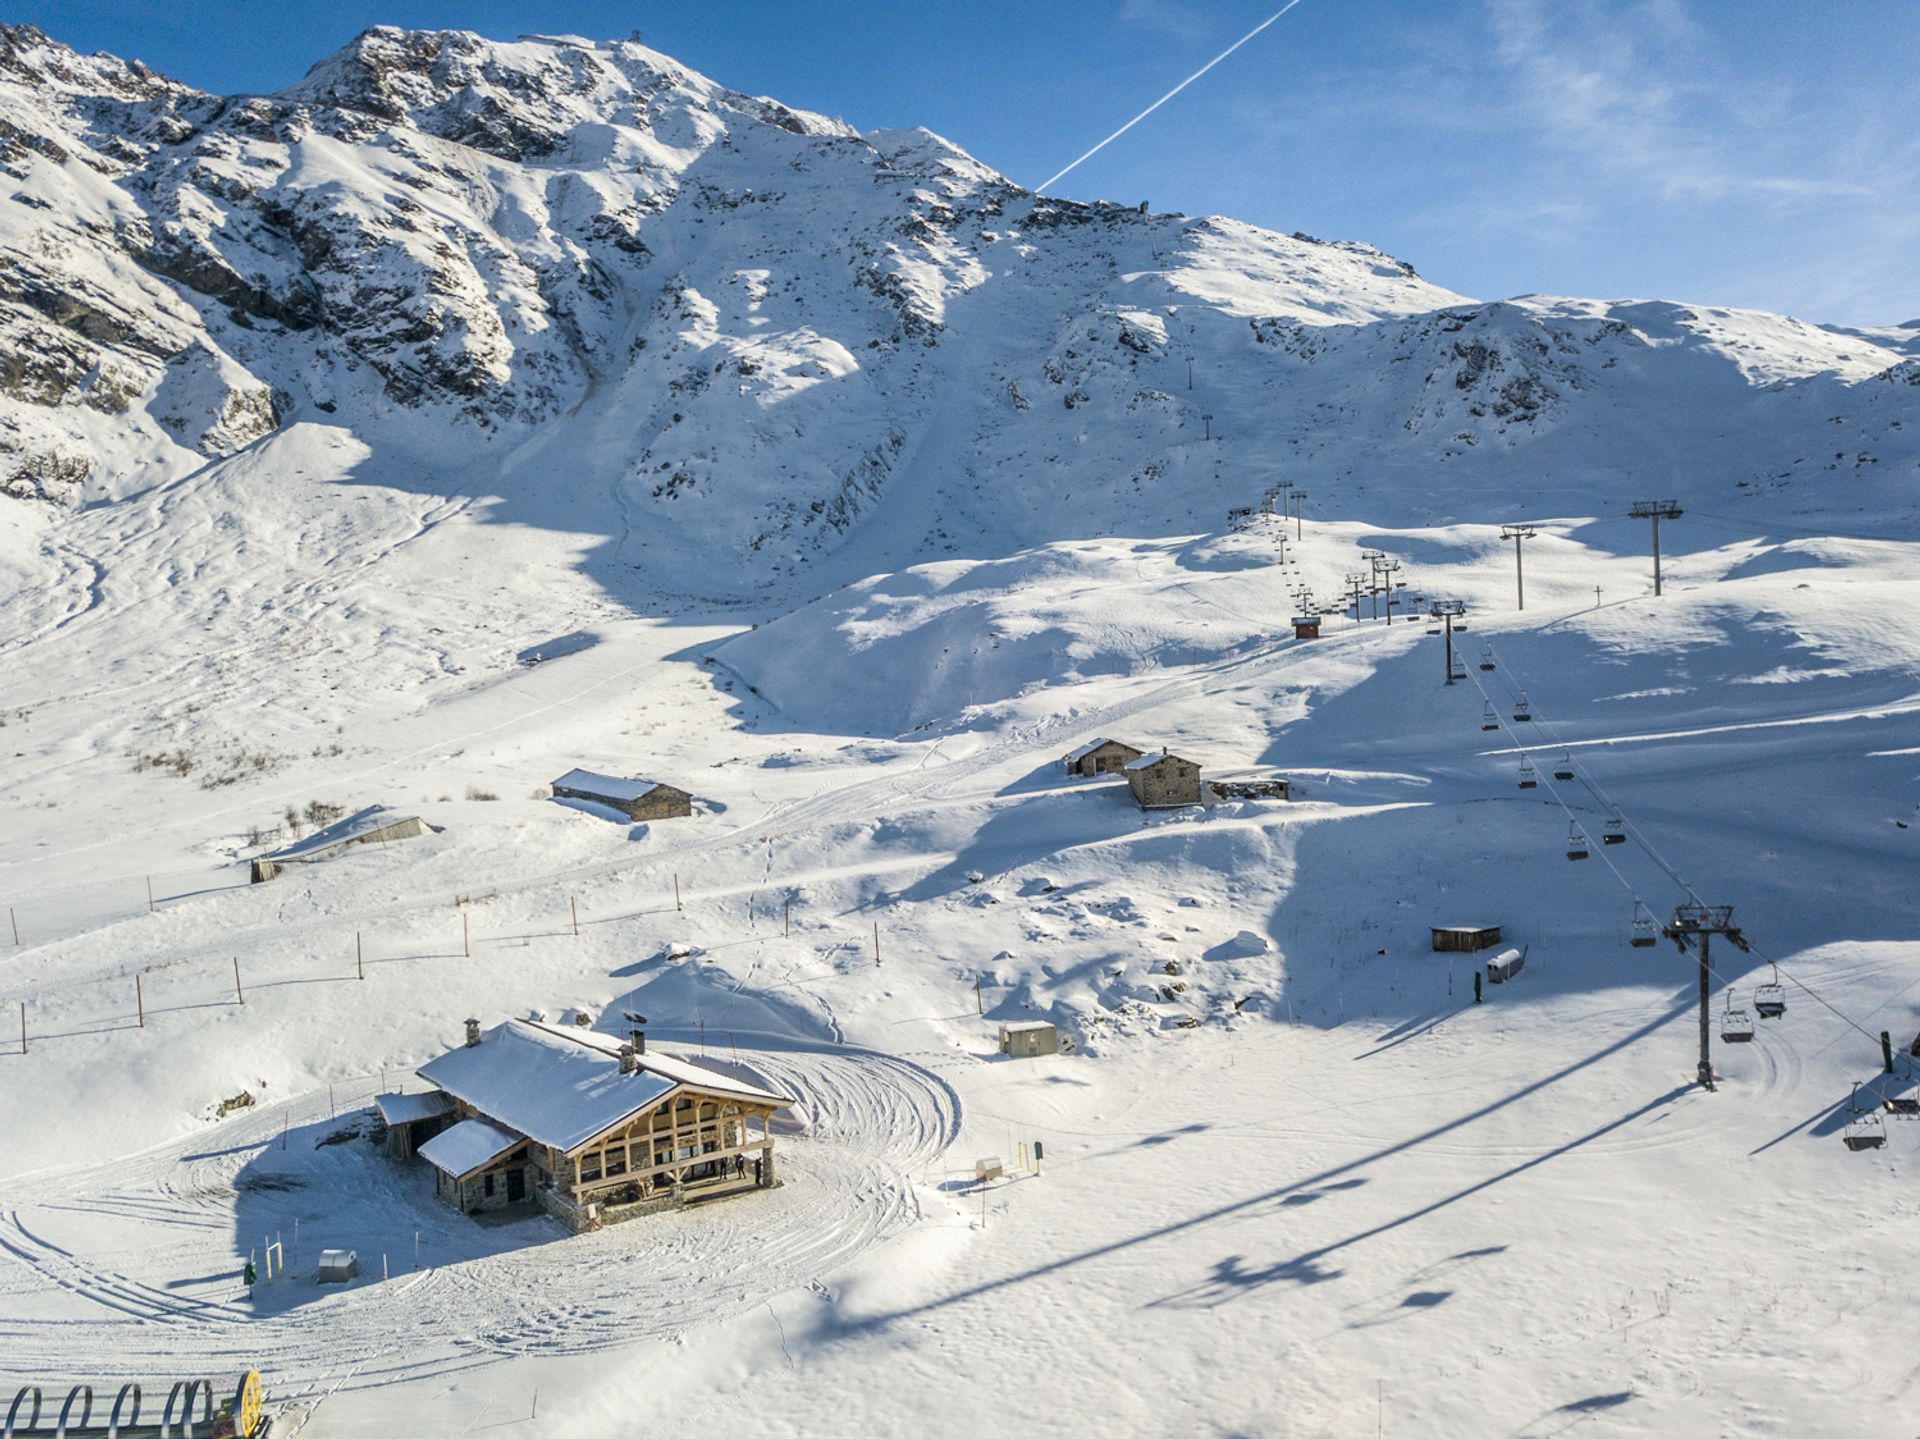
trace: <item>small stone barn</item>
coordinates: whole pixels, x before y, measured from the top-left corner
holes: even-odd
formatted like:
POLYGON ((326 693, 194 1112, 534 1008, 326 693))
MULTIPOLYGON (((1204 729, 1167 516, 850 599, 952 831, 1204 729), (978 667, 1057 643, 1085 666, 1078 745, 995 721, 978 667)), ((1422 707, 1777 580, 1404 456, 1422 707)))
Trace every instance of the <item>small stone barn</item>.
POLYGON ((1121 772, 1129 762, 1139 757, 1144 751, 1117 740, 1103 737, 1090 740, 1065 756, 1064 765, 1067 774, 1089 778, 1104 774, 1121 772))
POLYGON ((1133 795, 1142 808, 1167 808, 1201 804, 1203 797, 1199 765, 1172 754, 1163 748, 1160 754, 1143 755, 1127 763, 1124 771, 1133 795))
POLYGON ((382 845, 432 833, 430 826, 417 816, 399 814, 379 806, 372 806, 316 831, 294 843, 251 860, 250 883, 270 881, 286 866, 324 862, 337 857, 354 846, 372 844, 382 845))
POLYGON ((554 798, 584 800, 623 813, 636 822, 692 815, 692 796, 684 790, 651 779, 615 777, 575 768, 552 782, 554 798))
POLYGON ((418 1150, 437 1172, 438 1193, 446 1202, 468 1213, 532 1201, 576 1231, 775 1183, 771 1116, 791 1099, 688 1059, 646 1050, 643 1034, 626 1043, 607 1035, 515 1019, 482 1033, 477 1021, 469 1021, 467 1043, 425 1064, 417 1073, 446 1095, 454 1121, 418 1150))
POLYGON ((1497 926, 1469 925, 1447 925, 1431 927, 1432 945, 1434 952, 1474 952, 1495 946, 1501 939, 1501 928, 1497 926))

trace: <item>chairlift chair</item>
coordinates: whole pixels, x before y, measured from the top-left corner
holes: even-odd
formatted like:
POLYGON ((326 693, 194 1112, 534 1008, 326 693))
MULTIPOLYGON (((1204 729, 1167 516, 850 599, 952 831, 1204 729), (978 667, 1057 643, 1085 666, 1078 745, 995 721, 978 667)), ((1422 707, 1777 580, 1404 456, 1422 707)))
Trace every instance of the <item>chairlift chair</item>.
POLYGON ((1758 987, 1755 992, 1754 1009, 1761 1018, 1775 1019, 1782 1017, 1787 1009, 1786 992, 1778 980, 1778 968, 1776 963, 1773 967, 1773 981, 1758 987))
POLYGON ((1842 1133, 1843 1142, 1849 1151, 1858 1151, 1882 1147, 1885 1142, 1885 1125, 1880 1113, 1860 1110, 1857 1105, 1857 1082, 1849 1104, 1849 1111, 1852 1117, 1842 1133))
POLYGON ((1520 766, 1518 777, 1518 787, 1523 790, 1536 788, 1538 783, 1537 773, 1529 760, 1523 759, 1520 766))
POLYGON ((1457 618, 1453 627, 1456 633, 1463 632, 1469 629, 1470 626, 1466 620, 1457 618))
POLYGON ((1478 668, 1484 672, 1490 672, 1497 668, 1490 645, 1483 644, 1478 668))
POLYGON ((1555 779, 1563 781, 1572 780, 1575 776, 1573 765, 1569 751, 1563 749, 1563 753, 1555 765, 1554 770, 1555 779))
POLYGON ((1720 1031, 1722 1041, 1729 1044, 1752 1042, 1755 1036, 1754 1017, 1744 1008, 1735 1008, 1732 1004, 1733 993, 1729 989, 1725 1010, 1723 1014, 1720 1031))
POLYGON ((1483 721, 1481 727, 1483 731, 1497 731, 1500 726, 1496 712, 1489 701, 1484 707, 1483 721))
POLYGON ((1657 927, 1653 918, 1643 905, 1637 903, 1631 923, 1630 946, 1635 947, 1653 947, 1657 942, 1657 927))
POLYGON ((1523 691, 1516 702, 1513 717, 1514 722, 1531 722, 1532 718, 1530 705, 1523 691))
POLYGON ((1901 1119, 1920 1119, 1920 1097, 1908 1096, 1883 1097, 1883 1104, 1887 1113, 1901 1119))
POLYGON ((1455 680, 1467 679, 1467 671, 1463 662, 1457 656, 1453 661, 1450 671, 1451 678, 1455 680))
POLYGON ((1617 816, 1607 820, 1603 832, 1603 843, 1609 845, 1625 843, 1627 837, 1625 832, 1623 819, 1617 816))
POLYGON ((1569 861, 1587 860, 1590 852, 1587 839, 1576 823, 1570 823, 1566 854, 1569 861))

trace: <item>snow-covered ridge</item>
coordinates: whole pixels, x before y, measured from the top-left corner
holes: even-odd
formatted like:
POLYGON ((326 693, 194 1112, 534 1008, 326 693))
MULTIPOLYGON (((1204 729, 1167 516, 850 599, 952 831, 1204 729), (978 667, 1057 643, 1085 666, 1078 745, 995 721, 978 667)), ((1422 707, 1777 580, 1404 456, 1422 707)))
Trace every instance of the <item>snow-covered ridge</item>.
POLYGON ((1295 460, 1455 476, 1405 497, 1421 515, 1451 507, 1461 465, 1523 463, 1585 477, 1644 469, 1663 490, 1682 450, 1716 493, 1781 486, 1816 465, 1888 478, 1911 465, 1913 434, 1888 424, 1908 398, 1859 388, 1912 358, 1909 330, 1844 331, 1751 311, 1535 297, 1478 306, 1367 245, 1030 194, 925 129, 872 131, 729 90, 637 42, 372 28, 279 95, 213 98, 106 55, 82 57, 26 26, 0 31, 0 402, 0 495, 66 505, 141 491, 305 421, 343 430, 427 490, 506 495, 519 521, 598 535, 610 576, 644 575, 651 591, 718 598, 826 587, 900 565, 1113 533, 1192 534, 1295 460), (1742 411, 1738 444, 1720 441, 1728 406, 1742 411))

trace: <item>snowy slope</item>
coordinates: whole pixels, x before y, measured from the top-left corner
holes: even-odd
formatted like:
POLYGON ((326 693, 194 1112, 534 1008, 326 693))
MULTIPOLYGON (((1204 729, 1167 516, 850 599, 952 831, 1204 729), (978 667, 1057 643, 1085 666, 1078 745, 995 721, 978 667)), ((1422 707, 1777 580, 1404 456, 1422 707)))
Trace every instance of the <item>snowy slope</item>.
POLYGON ((869 132, 730 91, 637 44, 374 29, 281 95, 215 98, 17 27, 0 47, 0 905, 0 1383, 264 1370, 288 1430, 314 1436, 467 1431, 977 1434, 996 1413, 1121 1434, 1907 1434, 1916 1391, 1912 1124, 1859 1155, 1841 1148, 1850 1094, 1911 1093, 1910 1069, 1880 1076, 1879 1030, 1905 1046, 1920 1026, 1913 878, 1920 840, 1920 335, 1660 301, 1458 297, 1367 246, 1032 196, 925 130, 869 132), (570 1240, 539 1218, 476 1227, 346 1129, 477 1018, 588 1016, 607 1034, 637 1006, 662 1044, 791 1094, 777 1192, 570 1240), (1780 960, 1791 1006, 1694 1089, 1693 959, 1626 943, 1637 902, 1662 918, 1689 895, 1734 905, 1756 952, 1715 945, 1712 1003, 1746 1003, 1780 960), (1059 757, 1103 733, 1231 772, 1287 773, 1295 796, 1143 816, 1118 782, 1067 780, 1059 757), (1347 619, 1334 602, 1369 550, 1397 559, 1409 594, 1467 601, 1466 678, 1450 687, 1426 625, 1347 619), (374 803, 427 818, 435 832, 248 886, 244 859, 374 803), (636 827, 551 803, 543 788, 574 766, 684 785, 696 816, 636 827), (1498 921, 1528 968, 1474 1006, 1469 959, 1430 953, 1430 924, 1498 921), (270 1234, 294 1237, 290 1281, 244 1300, 235 1275, 270 1234), (1042 1016, 1074 1052, 1001 1062, 993 1025, 1042 1016), (1674 498, 1656 600, 1635 499, 1674 498), (321 1244, 358 1248, 362 1282, 322 1293, 308 1282, 321 1244), (1308 493, 1299 522, 1226 520, 1287 479, 1308 493), (1290 638, 1304 586, 1328 615, 1322 640, 1290 638), (1521 610, 1505 522, 1531 521, 1521 610), (993 1154, 1015 1177, 981 1191, 973 1162, 993 1154))

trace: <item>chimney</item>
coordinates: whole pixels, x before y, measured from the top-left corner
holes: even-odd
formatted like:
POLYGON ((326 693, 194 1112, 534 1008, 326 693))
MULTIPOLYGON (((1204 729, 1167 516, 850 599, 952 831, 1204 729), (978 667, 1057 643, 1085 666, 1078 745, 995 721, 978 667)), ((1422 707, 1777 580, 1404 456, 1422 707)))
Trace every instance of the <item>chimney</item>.
POLYGON ((468 1018, 465 1022, 465 1046, 474 1047, 479 1045, 481 1041, 480 1023, 477 1018, 468 1018))
POLYGON ((620 1073, 625 1074, 634 1074, 638 1069, 637 1053, 634 1045, 630 1043, 622 1045, 619 1054, 620 1073))
POLYGON ((630 1032, 632 1046, 637 1055, 644 1055, 646 1051, 646 1041, 644 1029, 636 1026, 630 1032))

